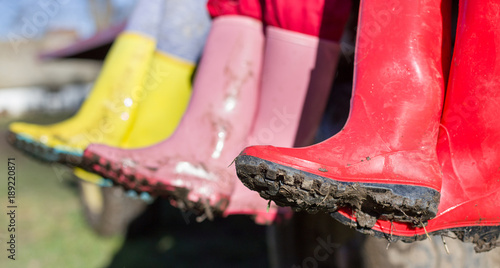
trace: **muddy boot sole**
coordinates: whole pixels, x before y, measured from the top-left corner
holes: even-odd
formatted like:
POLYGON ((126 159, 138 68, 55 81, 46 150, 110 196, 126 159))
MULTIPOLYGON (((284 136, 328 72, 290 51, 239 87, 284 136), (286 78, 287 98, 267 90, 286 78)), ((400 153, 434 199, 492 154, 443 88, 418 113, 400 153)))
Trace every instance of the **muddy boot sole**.
POLYGON ((486 252, 500 246, 500 226, 471 226, 454 228, 432 231, 430 231, 426 234, 411 236, 401 236, 389 233, 389 234, 360 226, 354 221, 346 217, 339 213, 330 213, 331 216, 340 222, 351 227, 364 234, 371 235, 375 237, 387 239, 390 242, 402 241, 403 242, 410 243, 427 239, 430 236, 440 235, 444 237, 449 237, 461 240, 463 242, 473 243, 475 245, 474 250, 477 252, 486 252))
POLYGON ((436 216, 440 193, 435 190, 423 187, 406 185, 347 182, 338 181, 323 177, 248 155, 241 155, 236 158, 235 162, 238 176, 245 186, 260 193, 263 198, 275 201, 278 206, 289 206, 297 210, 302 210, 312 213, 320 211, 333 212, 340 207, 349 207, 355 210, 359 225, 368 228, 372 228, 377 219, 381 219, 412 223, 418 226, 436 216))
POLYGON ((41 161, 46 162, 55 162, 71 166, 77 166, 81 163, 82 159, 81 153, 76 153, 65 151, 47 146, 41 143, 26 137, 10 131, 7 131, 7 142, 27 155, 41 161))
POLYGON ((164 183, 156 180, 152 180, 141 174, 124 174, 119 166, 115 165, 110 161, 104 157, 96 154, 91 153, 86 155, 82 160, 81 165, 84 169, 112 180, 114 185, 120 185, 128 190, 134 190, 139 194, 144 192, 148 193, 152 196, 162 197, 168 199, 176 207, 180 209, 194 214, 201 220, 206 218, 211 220, 216 216, 221 216, 228 205, 230 197, 228 196, 220 198, 215 204, 210 204, 208 200, 201 198, 197 200, 190 200, 188 196, 191 190, 184 187, 178 187, 174 185, 164 183))

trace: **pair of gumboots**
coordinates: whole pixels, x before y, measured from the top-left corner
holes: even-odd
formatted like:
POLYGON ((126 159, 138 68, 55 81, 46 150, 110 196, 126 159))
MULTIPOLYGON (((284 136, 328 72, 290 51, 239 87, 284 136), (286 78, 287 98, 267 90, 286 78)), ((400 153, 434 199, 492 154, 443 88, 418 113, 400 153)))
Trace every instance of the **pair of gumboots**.
POLYGON ((208 8, 214 19, 193 84, 193 94, 189 102, 189 74, 194 65, 163 53, 154 53, 155 39, 134 32, 122 34, 114 46, 93 91, 76 116, 64 122, 49 126, 12 124, 9 138, 17 147, 43 158, 80 166, 129 189, 167 197, 178 207, 212 215, 255 214, 257 222, 272 222, 278 210, 274 207, 266 214, 267 198, 279 205, 312 212, 323 211, 362 232, 408 242, 424 239, 431 234, 452 235, 464 241, 475 243, 477 252, 495 248, 500 232, 500 86, 496 43, 500 42, 500 19, 495 2, 461 1, 453 56, 451 52, 451 4, 445 1, 361 1, 358 26, 352 99, 349 120, 340 132, 324 142, 306 147, 300 147, 311 143, 328 95, 339 51, 338 43, 351 6, 345 1, 310 1, 301 4, 284 1, 267 1, 264 7, 252 2, 209 1, 208 8), (164 138, 161 143, 138 149, 123 149, 154 144, 164 138), (253 146, 242 149, 254 144, 270 144, 274 146, 253 146), (260 193, 261 198, 243 186, 260 193))

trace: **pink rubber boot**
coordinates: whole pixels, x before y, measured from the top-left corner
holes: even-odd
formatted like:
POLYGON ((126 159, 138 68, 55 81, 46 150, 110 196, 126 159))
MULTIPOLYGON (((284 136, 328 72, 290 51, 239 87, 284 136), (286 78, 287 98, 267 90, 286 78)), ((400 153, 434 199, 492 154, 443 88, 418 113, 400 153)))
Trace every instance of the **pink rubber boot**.
MULTIPOLYGON (((349 16, 351 7, 351 1, 323 0, 300 1, 296 0, 269 0, 265 2, 264 15, 267 26, 266 45, 258 113, 252 133, 247 144, 272 144, 280 146, 303 146, 311 144, 325 108, 335 71, 339 54, 339 48, 338 44, 349 16)), ((228 208, 223 214, 227 215, 238 214, 246 214, 255 215, 256 223, 268 223, 276 220, 278 215, 276 206, 270 207, 270 211, 266 212, 268 202, 260 197, 256 192, 252 192, 241 183, 237 183, 228 208)), ((280 208, 280 214, 289 215, 289 208, 280 208)), ((235 174, 232 167, 230 171, 235 174)))
POLYGON ((133 150, 116 149, 100 145, 90 145, 84 153, 84 166, 130 189, 149 192, 155 195, 164 195, 172 199, 178 207, 205 213, 210 217, 213 212, 220 212, 224 210, 233 191, 236 175, 227 173, 227 167, 243 147, 251 129, 257 105, 258 91, 258 83, 260 79, 264 41, 261 22, 252 18, 231 15, 218 17, 214 20, 197 74, 193 88, 193 96, 188 108, 179 126, 170 138, 154 146, 133 150))
MULTIPOLYGON (((307 144, 312 142, 310 133, 314 133, 318 126, 326 104, 335 72, 340 49, 336 42, 320 39, 316 37, 271 26, 267 26, 267 30, 259 107, 252 133, 247 144, 271 144, 291 147, 295 144, 307 144), (302 113, 311 120, 301 127, 307 128, 302 133, 308 132, 310 135, 302 135, 302 140, 296 140, 302 113), (322 101, 313 106, 304 103, 309 90, 309 99, 321 99, 322 101), (308 110, 303 110, 303 106, 307 106, 308 110)), ((241 183, 237 183, 225 215, 240 214, 253 214, 257 223, 267 223, 275 220, 277 209, 275 205, 267 211, 268 201, 260 197, 258 193, 250 190, 241 183)), ((231 175, 236 179, 234 166, 230 166, 231 175)))

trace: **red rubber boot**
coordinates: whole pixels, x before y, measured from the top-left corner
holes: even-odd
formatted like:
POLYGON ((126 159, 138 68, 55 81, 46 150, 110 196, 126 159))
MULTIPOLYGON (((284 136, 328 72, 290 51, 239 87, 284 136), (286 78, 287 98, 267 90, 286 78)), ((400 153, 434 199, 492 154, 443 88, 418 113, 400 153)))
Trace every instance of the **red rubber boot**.
POLYGON ((378 220, 372 229, 363 229, 357 226, 354 215, 347 209, 341 209, 334 217, 357 228, 362 232, 409 242, 425 239, 428 234, 450 235, 466 242, 476 243, 476 251, 487 251, 500 245, 498 239, 500 235, 500 98, 500 61, 499 52, 495 44, 500 43, 500 18, 493 0, 488 3, 475 1, 461 1, 455 50, 450 79, 447 94, 437 152, 444 173, 441 199, 437 216, 429 221, 425 228, 415 228, 408 224, 378 220))
POLYGON ((262 197, 293 207, 310 211, 324 210, 335 211, 338 207, 347 206, 354 208, 362 225, 371 226, 379 218, 411 222, 425 221, 436 215, 441 186, 441 173, 435 150, 443 101, 444 79, 442 68, 442 44, 443 24, 441 10, 441 1, 408 1, 393 3, 386 1, 361 1, 353 96, 350 117, 342 131, 324 142, 313 146, 295 149, 261 146, 247 147, 236 160, 237 173, 240 179, 250 189, 259 191, 262 197))

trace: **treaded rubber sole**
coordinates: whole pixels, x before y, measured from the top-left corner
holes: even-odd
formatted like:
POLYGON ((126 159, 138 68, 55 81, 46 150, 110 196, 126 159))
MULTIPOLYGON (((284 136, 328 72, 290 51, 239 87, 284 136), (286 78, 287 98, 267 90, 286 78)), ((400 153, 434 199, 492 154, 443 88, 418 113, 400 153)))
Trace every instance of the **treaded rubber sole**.
POLYGON ((475 252, 486 252, 500 246, 500 226, 472 226, 455 228, 431 231, 426 234, 411 236, 401 236, 393 234, 389 234, 375 230, 361 227, 355 222, 339 213, 336 212, 329 214, 335 219, 344 224, 353 228, 362 233, 374 236, 380 238, 384 238, 391 242, 401 241, 403 242, 410 243, 427 239, 431 235, 438 235, 455 238, 465 242, 467 242, 475 244, 475 252))
POLYGON ((7 141, 12 145, 24 153, 38 160, 46 162, 56 162, 67 165, 73 166, 77 166, 81 163, 82 159, 82 154, 65 151, 49 147, 41 143, 18 134, 8 130, 7 135, 7 141))
POLYGON ((333 212, 339 207, 351 207, 356 213, 358 222, 361 226, 369 228, 373 227, 377 219, 391 220, 402 222, 410 222, 419 226, 436 215, 440 196, 440 192, 429 188, 409 185, 381 184, 337 181, 275 163, 249 155, 240 155, 235 160, 237 174, 243 184, 252 190, 259 192, 262 198, 275 201, 278 206, 289 206, 297 210, 304 210, 311 213, 320 211, 333 212))
MULTIPOLYGON (((81 164, 82 159, 82 155, 72 153, 54 149, 45 145, 22 136, 8 130, 7 137, 7 141, 15 147, 19 149, 26 154, 38 160, 46 162, 56 162, 72 166, 77 166, 81 164)), ((138 199, 140 199, 145 202, 151 202, 152 197, 144 196, 144 193, 149 194, 145 192, 136 193, 138 199)), ((110 187, 117 184, 113 183, 106 184, 97 184, 101 187, 110 187)))
POLYGON ((112 180, 114 185, 119 185, 128 190, 133 190, 139 193, 146 192, 152 195, 169 199, 173 205, 182 210, 190 212, 202 218, 212 219, 216 216, 220 216, 227 207, 229 203, 229 196, 219 199, 216 204, 210 205, 207 199, 191 200, 188 197, 191 190, 184 187, 179 187, 161 182, 161 181, 152 182, 144 176, 140 174, 123 174, 120 168, 115 166, 106 158, 93 153, 88 154, 83 158, 80 166, 88 171, 95 173, 112 180), (99 170, 92 168, 99 165, 99 170))

